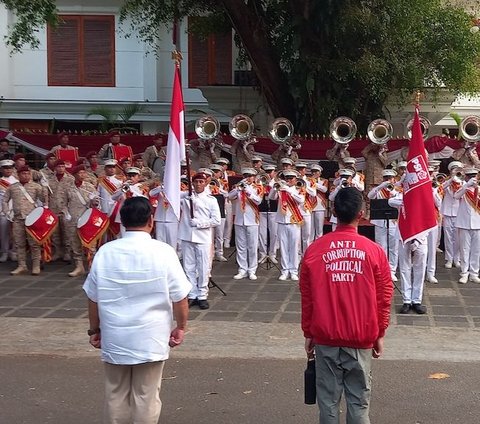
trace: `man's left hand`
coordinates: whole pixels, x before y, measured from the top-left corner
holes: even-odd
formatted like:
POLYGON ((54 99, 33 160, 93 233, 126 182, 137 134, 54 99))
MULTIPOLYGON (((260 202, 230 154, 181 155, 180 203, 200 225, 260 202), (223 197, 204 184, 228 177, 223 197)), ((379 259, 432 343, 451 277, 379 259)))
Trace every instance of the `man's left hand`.
POLYGON ((383 354, 384 348, 384 339, 382 336, 375 341, 372 351, 372 354, 373 358, 378 358, 383 354))
POLYGON ((100 333, 90 336, 89 342, 93 347, 98 349, 101 348, 101 335, 100 333))
POLYGON ((314 347, 313 338, 307 338, 306 336, 305 341, 305 349, 307 356, 308 359, 310 359, 314 357, 314 347))

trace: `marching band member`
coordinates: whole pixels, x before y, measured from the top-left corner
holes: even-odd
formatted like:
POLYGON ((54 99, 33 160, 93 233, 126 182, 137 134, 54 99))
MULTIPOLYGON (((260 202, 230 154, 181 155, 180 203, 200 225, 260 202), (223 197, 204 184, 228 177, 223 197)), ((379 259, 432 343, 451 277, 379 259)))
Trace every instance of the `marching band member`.
POLYGON ((265 176, 266 174, 265 170, 262 168, 263 164, 263 161, 261 157, 259 156, 253 156, 252 159, 252 165, 253 169, 257 172, 257 179, 258 179, 265 176))
POLYGON ((54 164, 54 174, 48 177, 48 186, 51 191, 49 194, 49 207, 58 217, 58 224, 53 232, 51 237, 54 253, 52 257, 52 261, 55 261, 61 258, 66 262, 70 262, 71 258, 70 254, 71 248, 70 236, 67 230, 67 226, 61 205, 61 197, 66 188, 74 183, 74 177, 70 174, 66 172, 66 163, 62 160, 56 160, 54 164))
POLYGON ((436 179, 435 170, 435 166, 429 166, 429 170, 432 180, 432 192, 436 214, 437 224, 427 235, 427 253, 426 276, 426 281, 437 285, 438 281, 435 276, 436 266, 436 255, 441 225, 441 215, 440 210, 443 197, 443 187, 436 179))
POLYGON ((111 196, 112 200, 117 201, 121 204, 115 217, 115 222, 120 224, 120 235, 122 238, 125 233, 125 227, 121 223, 120 214, 120 210, 121 206, 126 198, 141 196, 143 197, 147 197, 148 190, 147 187, 140 182, 140 170, 135 167, 130 167, 125 169, 124 173, 125 172, 127 179, 111 196))
POLYGON ((295 165, 296 170, 299 175, 296 183, 301 184, 301 180, 305 183, 300 188, 300 194, 305 195, 305 202, 300 207, 303 219, 303 224, 301 227, 301 242, 300 251, 301 257, 313 240, 312 223, 312 214, 311 212, 318 203, 316 188, 316 182, 306 176, 306 172, 307 164, 303 162, 297 162, 295 165))
POLYGON ((266 174, 264 189, 265 194, 259 207, 260 214, 259 233, 259 264, 263 264, 268 260, 274 264, 279 264, 276 258, 277 244, 277 228, 276 215, 278 207, 278 200, 269 199, 269 195, 276 181, 275 175, 276 169, 275 165, 267 165, 262 166, 266 174))
POLYGON ((272 160, 276 162, 278 168, 281 169, 284 159, 288 159, 293 166, 293 163, 297 162, 299 158, 298 153, 294 150, 298 150, 299 144, 298 143, 292 144, 288 143, 282 143, 271 155, 272 160))
POLYGON ((314 239, 320 238, 323 234, 323 231, 325 215, 327 204, 328 180, 321 177, 323 169, 320 165, 312 165, 311 167, 312 177, 315 182, 317 199, 317 203, 312 212, 312 223, 314 239))
POLYGON ((155 230, 155 239, 171 245, 177 252, 179 219, 177 218, 171 205, 165 195, 163 184, 150 190, 149 195, 151 197, 158 196, 158 205, 154 212, 155 230))
MULTIPOLYGON (((345 168, 343 169, 339 169, 338 173, 339 177, 333 182, 333 186, 331 187, 331 191, 329 195, 329 200, 332 205, 337 194, 340 189, 347 186, 354 186, 353 182, 354 174, 354 170, 345 168)), ((335 215, 333 209, 329 220, 332 226, 332 231, 336 230, 337 219, 335 215)))
POLYGON ((99 164, 98 156, 96 151, 91 151, 86 154, 87 163, 86 168, 88 173, 93 175, 97 178, 103 175, 104 175, 104 168, 103 166, 99 164))
MULTIPOLYGON (((7 210, 5 211, 0 210, 0 262, 6 262, 10 253, 11 261, 16 260, 16 254, 14 254, 14 249, 11 249, 11 243, 12 241, 10 235, 12 223, 11 225, 12 200, 10 200, 7 205, 7 210)), ((13 176, 14 163, 13 160, 8 159, 0 160, 0 206, 3 202, 3 199, 7 188, 13 184, 18 183, 18 179, 13 176)))
POLYGON ((465 184, 454 193, 454 198, 460 199, 455 225, 458 230, 461 269, 459 283, 464 284, 468 281, 476 283, 480 283, 479 273, 480 259, 480 198, 478 184, 478 177, 479 169, 475 168, 464 168, 465 180, 465 184))
POLYGON ((341 143, 335 142, 334 146, 326 151, 326 156, 328 160, 337 162, 340 169, 346 168, 347 164, 345 161, 346 158, 350 157, 350 154, 348 150, 349 143, 341 143))
POLYGON ((223 178, 223 167, 219 164, 211 164, 210 169, 213 173, 213 177, 210 183, 210 191, 212 196, 216 198, 220 210, 221 218, 221 222, 219 226, 214 227, 214 260, 225 262, 228 260, 224 257, 224 234, 226 218, 225 209, 226 200, 228 197, 228 183, 223 178))
POLYGON ((10 149, 9 142, 7 139, 0 139, 0 161, 13 158, 13 154, 8 150, 10 149))
POLYGON ((214 198, 205 191, 206 183, 206 175, 202 173, 197 173, 192 177, 193 191, 191 198, 188 196, 188 192, 182 192, 181 215, 179 230, 179 238, 182 243, 183 265, 185 273, 188 279, 192 285, 192 289, 188 296, 190 307, 198 304, 200 309, 209 309, 209 304, 207 300, 208 296, 208 286, 210 270, 210 256, 212 241, 212 228, 216 226, 220 225, 220 213, 216 199, 214 198), (192 207, 193 209, 193 219, 192 216, 192 207))
POLYGON ((13 220, 12 227, 13 238, 18 258, 18 267, 9 274, 14 275, 24 274, 28 272, 27 263, 26 264, 27 254, 26 248, 28 243, 32 258, 32 275, 40 275, 41 248, 26 231, 25 223, 25 219, 29 213, 33 211, 36 207, 47 203, 46 189, 39 184, 32 181, 32 176, 30 168, 26 165, 17 168, 18 178, 19 182, 12 184, 7 188, 3 197, 2 206, 2 210, 3 214, 8 215, 10 210, 9 203, 12 199, 13 220))
POLYGON ((236 200, 235 207, 235 216, 234 220, 235 228, 235 243, 237 251, 236 257, 239 268, 238 273, 232 278, 241 279, 247 277, 251 280, 257 280, 256 273, 258 262, 259 221, 260 219, 258 207, 263 199, 263 187, 255 182, 256 171, 252 168, 242 168, 242 174, 244 179, 229 193, 228 197, 232 200, 236 200))
POLYGON ((117 164, 117 160, 113 159, 108 159, 104 161, 104 175, 100 176, 98 180, 98 189, 100 200, 101 210, 109 216, 110 224, 108 229, 109 237, 112 238, 116 238, 120 231, 120 225, 114 221, 120 209, 120 203, 112 199, 112 195, 122 186, 124 179, 116 174, 117 164))
POLYGON ((346 157, 343 161, 345 165, 345 168, 349 169, 353 169, 354 175, 352 179, 352 186, 356 188, 360 191, 363 192, 365 188, 365 179, 364 175, 360 172, 356 172, 356 159, 352 157, 346 157))
POLYGON ((85 181, 91 184, 95 187, 97 186, 98 182, 96 175, 92 172, 88 170, 88 162, 86 158, 85 157, 81 157, 75 162, 74 166, 76 167, 79 166, 83 166, 85 169, 85 176, 84 181, 85 181))
POLYGON ((120 142, 121 140, 119 131, 110 131, 107 136, 110 138, 109 143, 104 144, 98 152, 98 158, 102 161, 114 158, 113 154, 113 150, 112 147, 115 146, 124 146, 124 144, 120 142))
MULTIPOLYGON (((396 272, 398 264, 398 253, 397 220, 395 219, 389 220, 387 229, 387 220, 383 219, 371 219, 370 221, 374 226, 375 236, 375 240, 384 250, 388 257, 391 273, 391 277, 394 282, 398 281, 396 276, 396 272), (388 244, 387 241, 387 230, 388 232, 388 244)), ((385 169, 382 173, 383 182, 369 191, 367 195, 368 199, 388 199, 395 196, 395 184, 396 171, 392 169, 385 169)))
POLYGON ((219 156, 220 150, 217 146, 213 140, 205 140, 198 138, 190 141, 191 155, 192 159, 199 168, 208 168, 211 164, 215 163, 219 156))
POLYGON ((75 266, 74 270, 68 274, 71 277, 76 277, 85 274, 84 262, 84 253, 83 246, 77 232, 77 228, 78 220, 87 209, 91 207, 97 207, 99 204, 98 193, 95 187, 90 183, 86 181, 88 175, 84 165, 77 165, 70 170, 75 179, 73 184, 67 186, 61 193, 59 202, 59 206, 67 223, 66 228, 71 244, 75 266))
POLYGON ((458 232, 455 223, 459 205, 459 199, 454 198, 454 194, 460 189, 463 183, 461 179, 463 166, 461 162, 457 161, 449 162, 448 169, 450 173, 450 178, 446 179, 442 185, 443 189, 444 195, 440 211, 442 215, 443 219, 444 248, 445 252, 445 268, 450 269, 453 264, 458 268, 460 268, 460 258, 459 260, 460 250, 458 244, 458 232))
POLYGON ((298 176, 296 171, 289 170, 282 172, 286 182, 277 183, 271 191, 268 197, 272 200, 279 200, 276 218, 278 226, 278 238, 280 246, 281 258, 281 274, 278 279, 285 282, 289 277, 294 281, 298 281, 298 274, 299 258, 298 253, 300 245, 301 226, 303 222, 303 218, 299 206, 305 202, 305 196, 299 193, 299 190, 296 185, 298 176))
POLYGON ((77 149, 69 144, 69 137, 68 133, 64 132, 60 132, 57 137, 59 142, 59 144, 52 147, 50 151, 51 153, 55 153, 57 150, 64 149, 69 150, 73 150, 77 149))
POLYGON ((289 170, 293 170, 294 163, 292 159, 288 158, 282 158, 280 161, 280 170, 283 171, 289 170))
POLYGON ((156 171, 162 179, 166 157, 166 148, 163 144, 163 138, 162 134, 155 134, 153 140, 153 145, 147 147, 142 155, 144 164, 151 169, 156 171))
POLYGON ((157 175, 149 167, 144 165, 144 163, 142 155, 138 154, 133 156, 133 166, 139 169, 140 171, 140 179, 142 182, 146 182, 147 184, 151 184, 157 177, 157 175))
MULTIPOLYGON (((422 305, 423 292, 426 268, 427 254, 427 236, 404 243, 400 239, 400 232, 397 230, 397 238, 399 241, 399 266, 402 291, 403 304, 399 311, 400 314, 408 314, 412 308, 418 314, 425 314, 427 310, 426 306, 422 305)), ((388 204, 392 207, 401 208, 403 204, 403 192, 395 192, 395 196, 388 199, 388 204)))
POLYGON ((386 144, 381 145, 373 143, 369 143, 362 151, 361 153, 365 160, 365 180, 367 189, 371 189, 374 185, 378 185, 382 183, 382 173, 384 169, 388 164, 388 156, 387 152, 388 150, 386 144))
MULTIPOLYGON (((224 248, 230 248, 231 237, 233 230, 233 212, 232 203, 227 196, 225 206, 225 215, 224 238, 224 248)), ((228 169, 230 162, 227 158, 222 157, 217 159, 216 163, 221 165, 223 168, 223 178, 226 183, 225 189, 229 192, 229 177, 236 175, 234 171, 228 169)))

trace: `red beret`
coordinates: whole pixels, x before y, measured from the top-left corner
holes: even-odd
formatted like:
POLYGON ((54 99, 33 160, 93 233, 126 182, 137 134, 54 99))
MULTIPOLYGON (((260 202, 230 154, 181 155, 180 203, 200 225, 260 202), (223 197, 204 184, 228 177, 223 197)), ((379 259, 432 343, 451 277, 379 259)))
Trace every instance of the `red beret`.
POLYGON ((192 177, 192 181, 199 179, 203 179, 205 180, 207 179, 207 175, 204 173, 197 173, 192 177))
POLYGON ((53 157, 55 158, 56 156, 55 154, 50 152, 51 153, 49 153, 45 156, 45 160, 47 160, 53 157))
POLYGON ((23 165, 25 166, 21 166, 17 171, 17 173, 26 172, 30 172, 30 167, 27 165, 23 165))
POLYGON ((143 158, 142 154, 137 154, 133 156, 133 160, 143 159, 143 158))
POLYGON ((64 131, 60 132, 57 136, 58 140, 59 140, 64 136, 68 136, 68 133, 64 131))
POLYGON ((83 165, 78 165, 72 168, 71 168, 70 172, 73 176, 74 175, 80 171, 85 171, 86 169, 87 168, 83 165))
POLYGON ((108 134, 107 133, 108 137, 118 136, 116 135, 120 136, 120 132, 116 130, 112 130, 114 131, 110 131, 108 134))
POLYGON ((66 165, 64 160, 58 159, 60 160, 56 160, 54 164, 54 167, 61 165, 66 165))
POLYGON ((132 160, 129 158, 131 157, 124 157, 119 160, 119 164, 123 164, 124 162, 132 160))
POLYGON ((91 151, 86 154, 86 158, 89 159, 93 156, 96 156, 97 154, 97 152, 95 151, 91 151))
POLYGON ((22 153, 18 153, 13 156, 13 160, 16 161, 19 159, 23 159, 21 158, 25 159, 25 155, 22 153))

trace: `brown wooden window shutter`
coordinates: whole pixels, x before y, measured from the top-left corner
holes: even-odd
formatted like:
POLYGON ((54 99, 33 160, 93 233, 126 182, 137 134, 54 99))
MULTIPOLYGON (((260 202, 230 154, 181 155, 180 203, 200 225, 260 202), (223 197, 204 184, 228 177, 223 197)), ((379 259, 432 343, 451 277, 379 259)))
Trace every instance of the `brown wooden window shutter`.
POLYGON ((61 16, 62 21, 57 28, 48 28, 48 84, 54 86, 115 86, 115 23, 113 16, 71 16, 61 16))

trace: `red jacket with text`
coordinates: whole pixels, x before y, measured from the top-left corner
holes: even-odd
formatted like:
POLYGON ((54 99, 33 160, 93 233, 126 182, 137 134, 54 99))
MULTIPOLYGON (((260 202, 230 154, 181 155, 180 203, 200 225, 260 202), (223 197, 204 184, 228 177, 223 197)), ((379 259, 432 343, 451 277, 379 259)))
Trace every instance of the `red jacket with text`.
POLYGON ((374 343, 379 337, 383 337, 389 324, 391 303, 393 288, 389 264, 385 253, 379 245, 365 237, 358 234, 355 227, 347 225, 339 225, 335 231, 327 234, 311 244, 305 253, 301 267, 300 278, 300 286, 302 305, 302 329, 306 338, 313 338, 315 344, 366 349, 372 348, 374 343))

